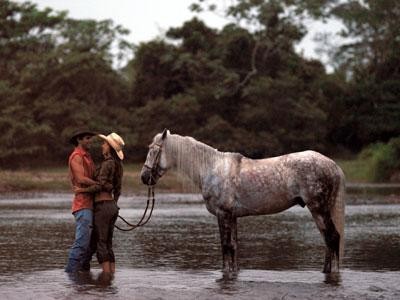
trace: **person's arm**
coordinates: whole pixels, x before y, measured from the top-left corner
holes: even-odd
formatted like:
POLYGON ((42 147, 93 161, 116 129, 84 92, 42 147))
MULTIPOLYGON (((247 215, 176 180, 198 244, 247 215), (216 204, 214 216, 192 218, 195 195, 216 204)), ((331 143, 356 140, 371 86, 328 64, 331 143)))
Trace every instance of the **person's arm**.
POLYGON ((75 193, 95 193, 100 191, 101 190, 101 186, 99 184, 95 184, 88 187, 83 188, 74 186, 73 189, 75 193))
POLYGON ((112 180, 115 168, 114 161, 110 159, 103 161, 97 180, 98 179, 102 191, 112 192, 110 191, 113 189, 112 180))
POLYGON ((94 193, 102 191, 106 191, 110 192, 113 188, 112 184, 110 183, 110 179, 114 171, 114 164, 112 160, 105 160, 101 165, 101 167, 99 173, 97 177, 98 183, 97 181, 94 185, 90 185, 89 187, 82 188, 76 187, 75 186, 74 191, 78 193, 83 192, 94 193))
POLYGON ((75 155, 71 161, 71 172, 77 183, 85 185, 93 185, 97 184, 97 182, 90 178, 84 175, 83 159, 79 155, 75 155))
MULTIPOLYGON (((121 189, 122 183, 123 172, 122 167, 120 170, 121 174, 118 174, 118 179, 114 187, 113 195, 114 197, 115 202, 117 202, 119 199, 121 193, 121 189)), ((116 169, 117 171, 117 168, 116 169)))

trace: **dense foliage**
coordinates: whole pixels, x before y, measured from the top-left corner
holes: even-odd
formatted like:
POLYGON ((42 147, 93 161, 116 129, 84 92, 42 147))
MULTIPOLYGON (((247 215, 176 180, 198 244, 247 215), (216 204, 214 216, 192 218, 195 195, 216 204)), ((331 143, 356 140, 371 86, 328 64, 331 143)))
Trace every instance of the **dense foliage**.
POLYGON ((392 181, 400 181, 400 138, 393 138, 387 143, 383 143, 379 142, 370 145, 361 152, 358 156, 358 160, 363 162, 366 166, 366 177, 371 181, 379 182, 392 181))
POLYGON ((128 106, 129 88, 127 82, 119 73, 112 68, 112 58, 110 51, 113 44, 118 41, 121 49, 128 46, 120 37, 127 32, 110 21, 73 20, 68 18, 65 12, 56 13, 49 9, 41 11, 35 5, 28 3, 19 4, 9 1, 1 1, 0 6, 0 112, 0 125, 2 136, 1 142, 0 160, 3 166, 22 165, 65 160, 70 147, 66 142, 70 134, 78 126, 86 124, 90 127, 106 130, 117 127, 121 131, 127 134, 129 131, 124 127, 122 119, 127 113, 123 106, 128 106))
POLYGON ((211 28, 197 18, 187 21, 179 27, 168 29, 165 39, 157 39, 134 47, 124 39, 128 31, 110 21, 76 20, 69 18, 66 12, 55 12, 50 9, 41 10, 31 3, 21 3, 5 0, 0 2, 0 125, 2 136, 0 147, 0 163, 2 167, 12 167, 38 163, 56 163, 64 161, 71 147, 66 142, 69 135, 77 126, 86 125, 104 133, 116 131, 126 139, 127 160, 142 160, 152 136, 164 128, 183 135, 190 135, 221 150, 236 151, 255 158, 280 154, 291 151, 314 149, 335 156, 348 151, 356 152, 373 142, 386 142, 400 134, 400 54, 399 50, 400 36, 400 2, 393 0, 306 1, 242 0, 231 1, 228 7, 218 7, 219 1, 198 1, 190 8, 195 11, 220 9, 230 21, 221 31, 211 28), (333 74, 327 74, 321 62, 304 58, 293 49, 306 33, 303 18, 329 19, 334 17, 342 20, 345 28, 341 33, 345 39, 343 45, 331 49, 336 68, 333 74), (122 58, 134 50, 134 57, 121 71, 112 66, 117 57, 122 58))

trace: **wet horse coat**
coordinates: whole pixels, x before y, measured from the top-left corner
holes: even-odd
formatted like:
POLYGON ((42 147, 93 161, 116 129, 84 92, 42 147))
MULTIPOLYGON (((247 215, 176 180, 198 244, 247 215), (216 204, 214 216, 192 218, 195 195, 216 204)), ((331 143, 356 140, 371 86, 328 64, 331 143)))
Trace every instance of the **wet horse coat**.
POLYGON ((324 272, 338 271, 340 258, 343 252, 344 240, 344 187, 345 179, 342 171, 334 161, 314 151, 306 151, 270 158, 255 160, 247 158, 238 153, 222 152, 189 137, 184 137, 164 131, 164 133, 156 135, 150 147, 141 175, 143 182, 155 184, 159 178, 170 168, 177 168, 181 173, 186 174, 201 191, 208 211, 217 217, 220 231, 224 271, 237 271, 237 218, 245 216, 271 214, 278 213, 298 204, 309 209, 325 241, 326 249, 324 272))

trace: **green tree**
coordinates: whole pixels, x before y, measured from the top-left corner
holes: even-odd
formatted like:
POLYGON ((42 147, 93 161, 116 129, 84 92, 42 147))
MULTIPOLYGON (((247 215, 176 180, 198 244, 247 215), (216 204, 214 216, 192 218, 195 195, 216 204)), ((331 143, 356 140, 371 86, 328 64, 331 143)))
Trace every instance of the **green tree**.
POLYGON ((338 65, 337 73, 346 73, 348 83, 346 97, 337 103, 341 105, 340 109, 344 115, 338 129, 342 132, 337 141, 343 143, 355 151, 371 143, 378 141, 386 142, 391 138, 400 135, 400 104, 398 100, 400 93, 400 54, 399 50, 400 44, 400 25, 397 21, 400 16, 400 2, 392 0, 368 0, 364 1, 352 0, 351 1, 339 2, 329 8, 330 15, 340 19, 345 27, 340 34, 344 41, 342 45, 336 49, 334 59, 338 65), (342 130, 346 129, 347 134, 342 130))
POLYGON ((67 12, 56 13, 50 9, 40 10, 32 3, 16 3, 7 0, 0 3, 0 68, 0 124, 4 137, 0 150, 0 161, 3 166, 22 165, 64 160, 71 147, 65 142, 73 129, 82 124, 101 130, 109 130, 113 128, 121 128, 120 133, 127 132, 126 123, 128 118, 126 108, 129 104, 128 84, 112 66, 112 48, 116 43, 122 53, 131 47, 123 38, 128 32, 119 26, 114 26, 111 21, 74 20, 67 17, 67 12))
MULTIPOLYGON (((197 120, 191 131, 182 131, 223 150, 239 151, 252 157, 259 157, 308 148, 323 149, 326 134, 327 100, 319 85, 325 75, 324 67, 318 62, 305 60, 295 52, 294 45, 301 40, 305 33, 304 27, 296 23, 283 4, 277 1, 236 1, 223 12, 233 20, 220 31, 208 28, 204 23, 195 18, 186 22, 180 27, 170 29, 167 33, 167 41, 153 41, 139 46, 132 64, 135 75, 135 81, 133 87, 133 101, 142 107, 140 111, 150 111, 163 120, 163 126, 173 130, 180 127, 173 120, 166 118, 165 105, 171 105, 172 98, 179 102, 188 97, 196 99, 196 109, 189 112, 199 111, 199 115, 184 114, 182 122, 192 124, 191 119, 197 120)), ((160 121, 137 126, 141 132, 162 130, 160 121)), ((193 10, 199 10, 200 6, 193 5, 193 10)))

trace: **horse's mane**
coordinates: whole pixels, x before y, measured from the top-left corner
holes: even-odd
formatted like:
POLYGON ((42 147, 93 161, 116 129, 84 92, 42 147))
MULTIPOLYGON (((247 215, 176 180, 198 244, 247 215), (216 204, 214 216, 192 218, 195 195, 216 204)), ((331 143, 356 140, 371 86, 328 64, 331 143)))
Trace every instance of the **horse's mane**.
POLYGON ((218 150, 208 145, 198 141, 191 137, 185 136, 184 137, 176 134, 169 134, 167 137, 167 145, 166 149, 168 157, 175 159, 176 164, 175 167, 178 172, 186 174, 193 182, 197 188, 201 183, 201 176, 210 171, 210 168, 214 165, 217 160, 223 159, 227 154, 218 150))

